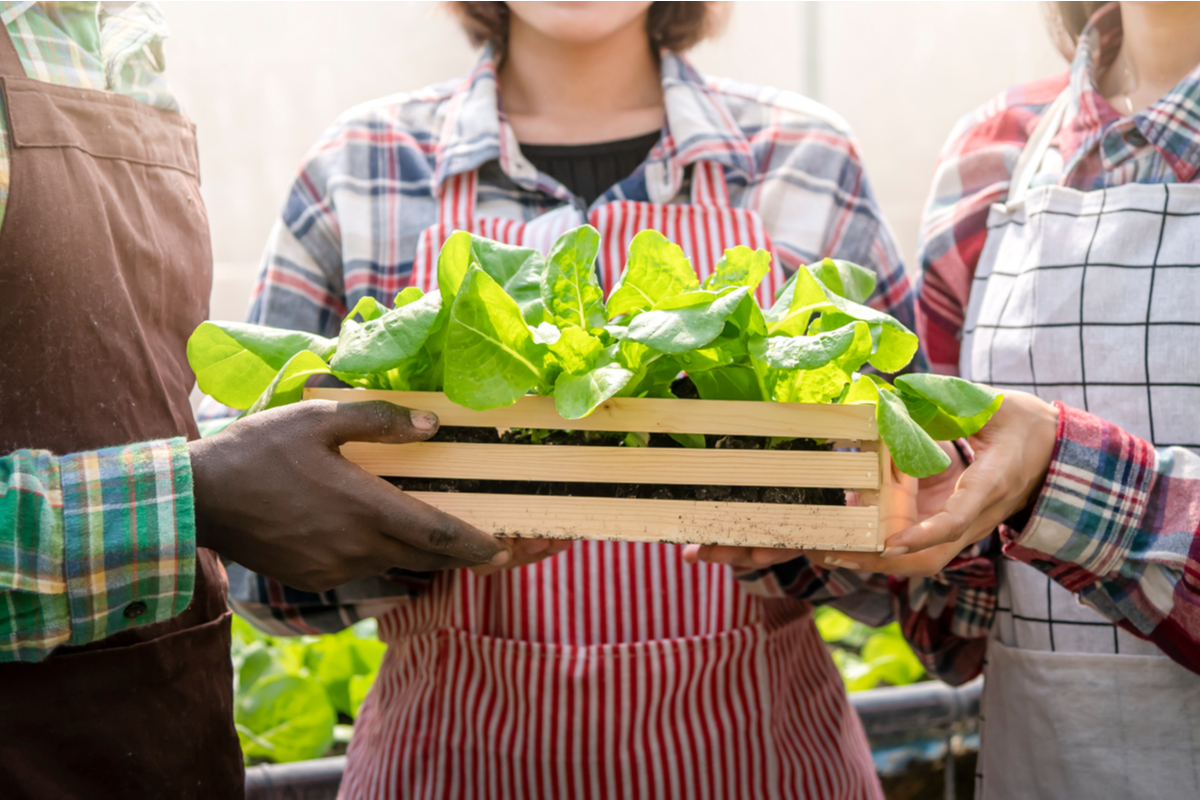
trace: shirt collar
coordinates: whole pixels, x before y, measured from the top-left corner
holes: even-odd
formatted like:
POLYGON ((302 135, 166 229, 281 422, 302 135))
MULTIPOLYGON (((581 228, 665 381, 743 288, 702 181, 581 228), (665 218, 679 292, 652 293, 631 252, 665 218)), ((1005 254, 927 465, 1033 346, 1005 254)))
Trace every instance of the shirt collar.
MULTIPOLYGON (((646 165, 647 190, 652 202, 667 202, 676 195, 683 181, 684 167, 696 161, 711 160, 754 177, 755 163, 749 142, 712 86, 683 57, 665 51, 661 56, 666 124, 663 138, 650 152, 646 165)), ((472 170, 495 158, 503 169, 517 184, 535 186, 538 172, 521 154, 518 142, 499 109, 494 52, 487 46, 473 69, 455 89, 447 105, 439 139, 433 179, 435 189, 448 177, 472 170)))
POLYGON ((1116 59, 1123 39, 1119 4, 1113 1, 1097 11, 1080 34, 1070 72, 1069 89, 1071 102, 1067 119, 1057 141, 1061 153, 1071 154, 1064 171, 1068 172, 1097 146, 1104 170, 1114 170, 1148 144, 1154 146, 1171 166, 1180 182, 1189 182, 1200 167, 1200 140, 1191 134, 1200 115, 1200 64, 1183 78, 1174 88, 1147 108, 1130 117, 1124 117, 1100 94, 1097 77, 1116 59))
MULTIPOLYGON (((130 56, 146 46, 151 50, 160 71, 165 69, 165 59, 162 49, 163 40, 167 38, 169 31, 161 10, 156 3, 149 0, 135 0, 131 2, 57 2, 56 6, 88 11, 97 16, 97 24, 101 25, 103 54, 110 71, 119 71, 130 56), (108 31, 101 23, 105 17, 117 18, 119 25, 108 31)), ((0 23, 7 26, 24 14, 37 9, 39 3, 34 0, 5 3, 0 14, 0 23)))
POLYGON ((0 11, 0 20, 5 26, 9 25, 17 18, 31 9, 37 3, 33 0, 25 0, 22 2, 13 2, 5 3, 2 11, 0 11))

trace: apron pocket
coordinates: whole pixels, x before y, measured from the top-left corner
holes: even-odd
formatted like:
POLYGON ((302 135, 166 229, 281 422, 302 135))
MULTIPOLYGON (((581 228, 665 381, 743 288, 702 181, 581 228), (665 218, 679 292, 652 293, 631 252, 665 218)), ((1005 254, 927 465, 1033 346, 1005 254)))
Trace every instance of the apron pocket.
POLYGON ((36 677, 36 690, 0 694, 0 781, 6 797, 160 798, 174 800, 241 797, 244 791, 240 749, 232 719, 232 667, 229 656, 231 611, 214 620, 133 645, 75 652, 37 664, 5 664, 6 675, 15 668, 36 677))
POLYGON ((822 649, 810 616, 768 633, 755 624, 712 636, 586 647, 524 643, 448 629, 394 641, 356 726, 342 797, 382 797, 384 785, 402 796, 546 797, 687 797, 736 798, 817 797, 875 798, 878 786, 858 719, 849 708, 836 670, 822 649))

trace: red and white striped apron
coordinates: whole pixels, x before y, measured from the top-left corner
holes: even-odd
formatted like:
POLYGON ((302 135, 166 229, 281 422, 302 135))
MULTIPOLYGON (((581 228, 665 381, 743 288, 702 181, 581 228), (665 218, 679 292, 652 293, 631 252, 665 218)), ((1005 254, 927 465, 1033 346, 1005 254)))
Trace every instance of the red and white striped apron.
MULTIPOLYGON (((863 731, 804 601, 757 598, 744 592, 727 566, 683 563, 681 549, 673 545, 585 541, 555 558, 481 578, 464 569, 440 574, 420 598, 396 606, 379 618, 379 636, 389 647, 377 681, 359 713, 342 787, 342 798, 840 798, 882 798, 863 731)), ((621 271, 628 243, 639 230, 652 227, 680 244, 703 279, 727 246, 771 247, 757 213, 730 207, 720 165, 702 161, 695 166, 690 206, 618 201, 593 210, 588 219, 603 235, 599 269, 607 291, 621 271)), ((414 266, 414 283, 427 291, 435 286, 436 257, 445 238, 457 228, 546 252, 558 234, 584 221, 570 205, 528 222, 474 218, 474 173, 450 178, 444 186, 442 220, 422 235, 414 266)), ((784 279, 777 266, 763 284, 770 297, 784 279)))

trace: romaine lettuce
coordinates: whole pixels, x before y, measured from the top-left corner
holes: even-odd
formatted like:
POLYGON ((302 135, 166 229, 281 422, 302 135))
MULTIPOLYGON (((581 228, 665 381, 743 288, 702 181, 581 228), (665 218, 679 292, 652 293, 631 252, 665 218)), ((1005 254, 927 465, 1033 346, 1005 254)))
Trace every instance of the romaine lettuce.
POLYGON ((189 357, 202 389, 223 403, 252 412, 297 400, 308 377, 327 373, 355 387, 445 392, 453 402, 479 411, 509 405, 530 392, 553 396, 560 414, 569 420, 588 415, 610 397, 670 397, 679 372, 687 372, 701 398, 777 402, 874 404, 880 432, 901 471, 921 478, 944 469, 949 460, 935 441, 972 435, 997 411, 1003 397, 991 389, 947 376, 903 375, 893 385, 877 375, 860 373, 868 365, 885 374, 905 369, 918 349, 917 337, 894 318, 865 304, 875 287, 875 273, 854 264, 828 259, 798 270, 764 312, 753 293, 770 269, 771 254, 739 246, 726 251, 702 286, 681 248, 653 230, 642 231, 631 241, 625 270, 606 303, 594 269, 601 241, 596 229, 584 225, 561 235, 545 258, 534 250, 505 245, 460 231, 447 239, 437 263, 439 290, 425 295, 411 286, 396 297, 390 310, 371 297, 361 299, 344 321, 337 342, 303 333, 232 323, 203 323, 189 342, 189 357))

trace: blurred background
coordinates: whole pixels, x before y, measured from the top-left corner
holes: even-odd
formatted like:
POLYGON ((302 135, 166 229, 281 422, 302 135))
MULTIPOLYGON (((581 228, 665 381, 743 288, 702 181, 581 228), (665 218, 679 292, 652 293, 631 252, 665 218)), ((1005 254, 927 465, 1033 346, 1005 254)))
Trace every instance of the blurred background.
MULTIPOLYGON (((203 190, 210 217, 216 263, 212 315, 215 319, 242 319, 264 242, 304 153, 340 112, 357 103, 465 74, 477 57, 452 19, 435 2, 166 2, 162 5, 172 32, 166 47, 168 77, 199 129, 203 190)), ((940 148, 956 119, 1009 86, 1067 68, 1046 31, 1041 2, 836 2, 734 2, 725 34, 696 48, 690 58, 705 73, 801 92, 829 106, 848 121, 858 137, 870 177, 911 271, 920 215, 940 148)))

